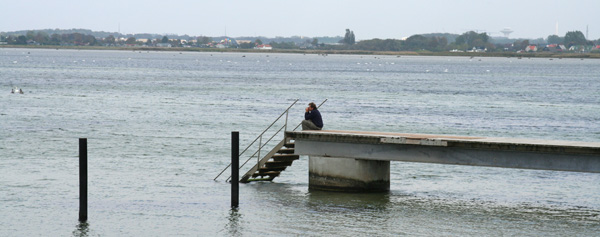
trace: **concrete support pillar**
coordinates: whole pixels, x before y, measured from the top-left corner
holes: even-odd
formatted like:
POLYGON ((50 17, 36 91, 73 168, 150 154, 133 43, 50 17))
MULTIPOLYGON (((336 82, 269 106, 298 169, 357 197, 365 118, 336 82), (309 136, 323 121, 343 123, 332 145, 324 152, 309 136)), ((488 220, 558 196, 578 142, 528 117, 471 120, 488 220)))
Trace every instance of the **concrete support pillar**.
POLYGON ((315 156, 309 156, 309 188, 319 190, 341 191, 354 192, 380 192, 389 191, 390 187, 390 161, 365 160, 342 158, 315 156))

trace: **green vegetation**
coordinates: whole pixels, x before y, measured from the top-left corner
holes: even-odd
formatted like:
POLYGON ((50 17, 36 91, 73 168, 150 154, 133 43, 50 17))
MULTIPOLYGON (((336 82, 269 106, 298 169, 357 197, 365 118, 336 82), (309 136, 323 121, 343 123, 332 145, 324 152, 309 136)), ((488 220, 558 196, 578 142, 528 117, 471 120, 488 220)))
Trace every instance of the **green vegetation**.
POLYGON ((586 41, 585 37, 581 31, 571 31, 567 32, 564 38, 564 44, 569 46, 576 45, 586 45, 587 43, 587 39, 586 41))
POLYGON ((355 43, 355 37, 354 32, 348 29, 346 29, 346 32, 344 38, 340 43, 342 43, 348 45, 354 45, 355 43))
POLYGON ((562 44, 564 42, 564 38, 562 37, 557 36, 559 35, 549 35, 547 38, 547 43, 550 44, 562 44))
MULTIPOLYGON (((0 33, 0 47, 23 47, 82 48, 99 49, 103 48, 137 50, 170 50, 223 52, 224 51, 249 52, 256 51, 257 46, 267 42, 277 52, 317 53, 322 54, 375 54, 398 55, 455 55, 484 56, 500 56, 513 57, 524 56, 525 51, 531 51, 533 44, 527 39, 510 40, 506 38, 500 39, 498 43, 486 33, 480 33, 469 31, 459 35, 443 33, 435 34, 413 35, 404 40, 394 39, 372 39, 356 41, 354 32, 347 28, 344 37, 321 37, 309 38, 296 36, 287 38, 245 37, 238 38, 239 42, 228 37, 224 37, 216 41, 207 36, 193 37, 187 36, 139 34, 126 36, 120 35, 116 36, 107 32, 96 32, 81 30, 62 31, 58 30, 30 31, 15 33, 0 33)), ((591 53, 589 57, 595 57, 600 54, 600 49, 595 45, 600 45, 600 39, 595 41, 588 41, 580 31, 570 31, 563 37, 552 35, 548 36, 547 40, 539 39, 534 39, 537 52, 529 52, 526 57, 573 57, 569 53, 586 57, 580 53, 591 53), (546 47, 546 43, 554 46, 546 47)))

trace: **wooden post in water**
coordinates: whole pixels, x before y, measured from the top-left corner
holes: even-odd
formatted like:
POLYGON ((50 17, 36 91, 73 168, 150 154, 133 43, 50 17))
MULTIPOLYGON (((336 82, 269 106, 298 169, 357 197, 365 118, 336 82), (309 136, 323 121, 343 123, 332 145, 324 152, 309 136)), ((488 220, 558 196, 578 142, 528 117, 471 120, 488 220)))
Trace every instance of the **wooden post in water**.
POLYGON ((79 169, 80 177, 79 175, 80 191, 80 200, 79 221, 82 222, 86 222, 88 217, 87 208, 87 138, 79 138, 79 169))
POLYGON ((231 177, 231 207, 236 209, 239 205, 239 131, 233 131, 231 139, 232 143, 231 152, 231 168, 232 172, 231 177))

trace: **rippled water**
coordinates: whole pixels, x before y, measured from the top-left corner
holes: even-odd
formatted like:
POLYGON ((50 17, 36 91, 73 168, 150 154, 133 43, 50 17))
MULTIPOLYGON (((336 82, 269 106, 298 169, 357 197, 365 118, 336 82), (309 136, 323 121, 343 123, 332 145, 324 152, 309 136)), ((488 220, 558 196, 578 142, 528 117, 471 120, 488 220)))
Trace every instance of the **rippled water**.
POLYGON ((308 191, 308 161, 304 156, 272 183, 241 184, 239 210, 230 210, 228 182, 211 180, 230 162, 230 131, 241 131, 242 145, 246 145, 298 97, 301 103, 290 112, 290 123, 299 124, 306 102, 329 100, 321 109, 327 129, 513 137, 600 142, 600 60, 385 56, 272 54, 0 49, 0 115, 0 236, 117 236, 310 235, 476 235, 541 235, 592 236, 600 232, 600 174, 391 162, 391 192, 382 194, 355 194, 308 191), (89 155, 89 220, 87 225, 78 224, 78 137, 88 137, 89 155), (24 95, 9 94, 13 86, 24 88, 24 95))

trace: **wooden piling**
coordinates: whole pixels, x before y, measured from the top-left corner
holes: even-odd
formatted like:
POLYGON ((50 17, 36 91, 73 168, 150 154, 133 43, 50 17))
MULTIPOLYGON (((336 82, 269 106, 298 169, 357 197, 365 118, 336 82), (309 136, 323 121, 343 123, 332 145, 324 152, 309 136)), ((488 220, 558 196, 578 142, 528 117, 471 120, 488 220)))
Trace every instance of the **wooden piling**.
POLYGON ((79 222, 86 222, 88 217, 87 206, 87 138, 79 138, 79 171, 80 195, 80 199, 79 222))
POLYGON ((232 144, 231 151, 231 172, 232 170, 231 179, 231 207, 236 209, 239 205, 239 131, 233 131, 231 137, 232 144))

